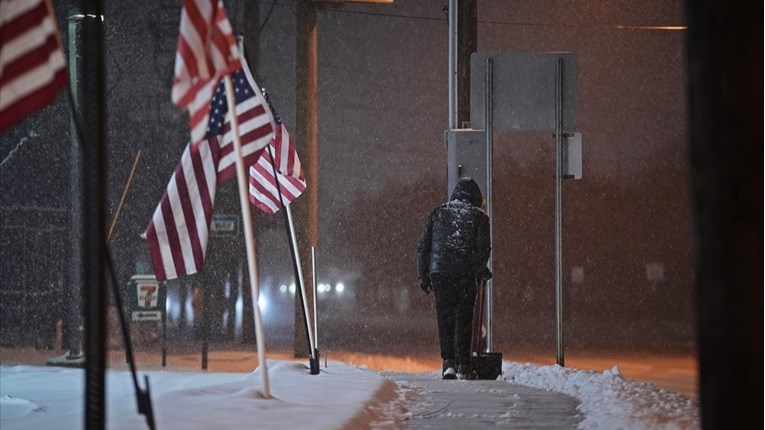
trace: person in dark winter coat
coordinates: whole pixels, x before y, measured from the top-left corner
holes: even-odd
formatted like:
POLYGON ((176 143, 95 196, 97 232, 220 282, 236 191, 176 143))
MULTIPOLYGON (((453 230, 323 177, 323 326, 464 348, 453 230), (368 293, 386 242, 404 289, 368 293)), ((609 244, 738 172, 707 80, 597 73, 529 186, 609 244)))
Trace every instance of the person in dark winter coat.
POLYGON ((427 295, 433 290, 435 298, 440 348, 443 365, 443 379, 465 378, 470 372, 473 315, 479 280, 490 278, 491 274, 486 266, 491 252, 489 216, 481 209, 483 200, 480 188, 472 178, 463 177, 457 183, 448 202, 442 204, 431 212, 418 243, 418 274, 421 288, 427 295))

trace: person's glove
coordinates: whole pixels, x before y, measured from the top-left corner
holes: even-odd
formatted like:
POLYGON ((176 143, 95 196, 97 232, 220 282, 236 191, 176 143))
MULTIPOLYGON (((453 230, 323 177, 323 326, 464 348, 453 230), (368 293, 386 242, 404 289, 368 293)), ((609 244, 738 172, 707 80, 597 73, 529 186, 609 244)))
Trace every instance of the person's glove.
POLYGON ((425 279, 420 279, 420 287, 423 292, 427 295, 433 290, 430 280, 427 278, 423 278, 425 279))
POLYGON ((492 272, 487 268, 489 267, 485 267, 480 273, 479 271, 478 277, 480 281, 486 281, 492 278, 492 272))

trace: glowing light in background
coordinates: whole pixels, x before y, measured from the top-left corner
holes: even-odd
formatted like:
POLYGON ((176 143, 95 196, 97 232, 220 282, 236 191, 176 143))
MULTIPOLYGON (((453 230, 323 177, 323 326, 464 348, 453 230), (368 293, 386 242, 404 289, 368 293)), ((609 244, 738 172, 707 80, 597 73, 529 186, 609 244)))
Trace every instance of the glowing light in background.
POLYGON ((168 318, 174 320, 178 318, 180 313, 180 307, 178 303, 177 304, 175 298, 172 294, 167 294, 166 299, 166 307, 165 311, 168 318))
POLYGON ((235 326, 237 331, 241 330, 243 322, 243 295, 240 293, 237 298, 235 305, 235 326))
POLYGON ((193 293, 190 292, 187 296, 184 304, 182 305, 185 307, 186 313, 186 323, 190 325, 193 324, 194 316, 194 310, 192 304, 192 297, 193 293))

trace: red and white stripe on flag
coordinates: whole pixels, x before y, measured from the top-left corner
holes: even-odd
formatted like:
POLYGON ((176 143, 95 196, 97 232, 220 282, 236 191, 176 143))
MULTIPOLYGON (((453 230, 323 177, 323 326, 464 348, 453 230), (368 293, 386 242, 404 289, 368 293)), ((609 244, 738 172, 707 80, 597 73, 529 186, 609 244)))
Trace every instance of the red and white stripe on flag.
MULTIPOLYGON (((275 126, 271 111, 249 71, 247 63, 242 59, 244 69, 233 76, 234 87, 237 94, 247 91, 251 96, 238 102, 236 107, 241 143, 241 153, 245 167, 255 163, 262 149, 269 144, 275 134, 275 126)), ((218 163, 218 182, 221 183, 236 175, 236 155, 234 151, 234 133, 231 127, 230 115, 226 113, 220 136, 220 157, 218 163)), ((212 119, 217 119, 215 114, 212 119)))
POLYGON ((146 231, 146 237, 151 255, 156 276, 159 281, 196 273, 202 269, 209 232, 209 227, 212 216, 217 179, 217 161, 219 157, 217 141, 204 140, 198 146, 187 145, 172 177, 146 231))
POLYGON ((48 0, 0 0, 0 131, 8 128, 30 114, 46 106, 52 102, 60 90, 68 84, 65 60, 59 38, 58 28, 48 0))
POLYGON ((216 90, 221 77, 231 73, 241 68, 240 56, 232 29, 221 0, 184 0, 177 47, 171 100, 178 106, 189 110, 191 139, 193 145, 203 140, 207 129, 211 98, 216 90))
POLYGON ((269 214, 274 214, 282 207, 279 197, 279 191, 283 201, 288 204, 295 200, 305 190, 306 186, 303 170, 294 146, 284 125, 279 123, 273 140, 262 152, 256 163, 250 167, 249 188, 251 202, 263 211, 269 214), (273 156, 279 182, 279 190, 277 188, 271 156, 273 156))

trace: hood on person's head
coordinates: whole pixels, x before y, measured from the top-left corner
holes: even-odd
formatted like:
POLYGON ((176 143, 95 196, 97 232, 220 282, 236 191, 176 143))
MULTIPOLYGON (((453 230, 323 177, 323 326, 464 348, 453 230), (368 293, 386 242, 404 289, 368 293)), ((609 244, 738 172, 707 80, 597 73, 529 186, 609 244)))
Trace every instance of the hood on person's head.
POLYGON ((468 202, 477 207, 481 207, 483 202, 483 197, 479 186, 471 177, 461 177, 453 190, 451 197, 451 200, 460 200, 468 202))

